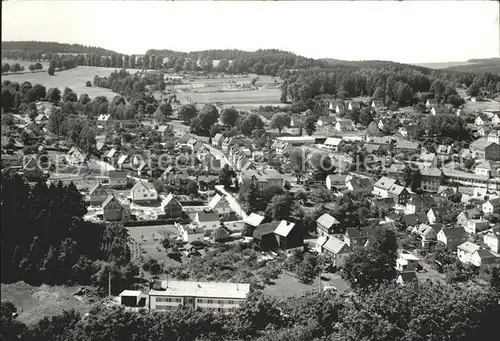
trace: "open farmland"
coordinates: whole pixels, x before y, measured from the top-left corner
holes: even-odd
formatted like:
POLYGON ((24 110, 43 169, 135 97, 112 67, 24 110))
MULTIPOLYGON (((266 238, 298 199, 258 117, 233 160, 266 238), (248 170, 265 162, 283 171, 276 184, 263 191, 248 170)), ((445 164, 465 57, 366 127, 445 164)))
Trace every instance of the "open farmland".
POLYGON ((177 97, 182 103, 187 102, 193 102, 205 104, 209 103, 220 102, 224 104, 251 104, 257 107, 261 105, 273 105, 280 104, 280 89, 268 89, 264 90, 258 89, 260 90, 246 90, 238 91, 216 92, 185 92, 176 94, 177 97))
POLYGON ((487 101, 473 102, 466 102, 464 105, 464 112, 485 111, 499 111, 500 109, 500 103, 496 101, 492 100, 485 100, 487 101))
MULTIPOLYGON (((2 59, 2 64, 6 63, 11 65, 12 66, 14 64, 18 64, 22 66, 24 66, 25 70, 24 72, 31 73, 28 69, 29 65, 38 63, 37 62, 18 60, 6 59, 2 59)), ((49 66, 49 62, 47 61, 42 61, 38 62, 43 66, 43 71, 47 72, 47 70, 49 66)))
MULTIPOLYGON (((48 75, 47 68, 45 64, 43 72, 16 74, 10 74, 2 75, 3 81, 8 80, 12 82, 17 82, 20 84, 25 81, 30 81, 33 85, 38 83, 43 85, 47 88, 56 87, 63 91, 65 87, 69 87, 78 95, 86 93, 92 98, 99 96, 105 96, 109 99, 112 99, 117 94, 108 89, 96 87, 86 87, 85 85, 87 81, 92 81, 95 75, 102 77, 107 76, 115 70, 120 70, 115 68, 80 66, 76 67, 78 68, 57 72, 52 76, 48 75)), ((134 73, 139 70, 127 70, 130 72, 134 73)))

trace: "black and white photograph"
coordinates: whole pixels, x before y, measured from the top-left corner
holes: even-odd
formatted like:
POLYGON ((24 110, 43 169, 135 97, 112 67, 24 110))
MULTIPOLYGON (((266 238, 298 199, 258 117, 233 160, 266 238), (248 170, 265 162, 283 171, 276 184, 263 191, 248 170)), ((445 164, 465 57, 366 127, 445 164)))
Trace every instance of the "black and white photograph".
POLYGON ((4 0, 1 4, 1 159, 0 193, 1 341, 499 341, 500 327, 500 2, 484 0, 310 1, 4 0))

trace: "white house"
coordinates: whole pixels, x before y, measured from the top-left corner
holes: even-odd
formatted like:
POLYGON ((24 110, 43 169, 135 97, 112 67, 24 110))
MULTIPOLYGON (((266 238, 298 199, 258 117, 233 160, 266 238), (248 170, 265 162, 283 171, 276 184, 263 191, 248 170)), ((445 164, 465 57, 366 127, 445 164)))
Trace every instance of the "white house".
POLYGON ((465 227, 465 231, 470 234, 476 234, 483 231, 487 230, 489 227, 489 222, 488 220, 480 219, 471 219, 467 222, 467 226, 465 227))
POLYGON ((482 204, 482 208, 483 212, 487 215, 497 213, 495 214, 500 214, 500 198, 494 198, 496 199, 491 199, 486 202, 482 204))
POLYGON ((494 228, 483 235, 483 240, 484 244, 486 244, 490 251, 496 254, 500 253, 500 233, 498 228, 494 228))
POLYGON ((486 249, 481 249, 477 250, 471 255, 470 259, 470 263, 478 267, 480 267, 484 265, 492 264, 498 262, 499 258, 486 249))
POLYGON ((496 114, 492 117, 491 121, 493 125, 500 125, 500 114, 496 114))
POLYGON ((190 224, 186 225, 175 223, 175 224, 179 231, 182 237, 183 241, 190 243, 197 241, 203 242, 205 235, 205 231, 204 229, 190 224))
POLYGON ((396 270, 401 271, 413 271, 417 269, 418 267, 419 262, 419 258, 407 252, 400 252, 402 253, 398 253, 398 257, 396 261, 396 270))
POLYGON ((467 241, 457 246, 457 256, 458 258, 462 263, 467 264, 471 262, 471 258, 472 254, 481 248, 480 246, 471 242, 467 241))
POLYGON ((78 148, 74 147, 72 147, 68 152, 66 155, 66 158, 69 164, 75 165, 80 164, 85 162, 85 156, 78 148))
POLYGON ((332 149, 337 150, 339 146, 342 141, 342 138, 330 137, 328 137, 323 144, 327 147, 332 149))
POLYGON ((216 212, 220 215, 229 215, 232 211, 232 210, 229 203, 227 199, 219 194, 217 194, 209 201, 208 205, 210 209, 216 212))
POLYGON ((131 190, 131 196, 133 202, 145 202, 154 201, 158 199, 158 194, 156 190, 152 184, 144 180, 140 180, 142 181, 137 181, 131 190))
POLYGON ((387 177, 384 176, 375 183, 373 189, 373 195, 380 197, 389 197, 389 191, 393 185, 397 184, 397 180, 387 177))
POLYGON ((403 271, 405 272, 400 272, 396 280, 396 283, 403 285, 408 284, 414 282, 418 282, 418 279, 416 275, 415 271, 403 271))
POLYGON ((449 248, 453 249, 458 245, 462 243, 466 238, 465 230, 461 227, 453 227, 451 228, 445 228, 440 230, 437 235, 437 241, 442 243, 449 248))
POLYGON ((355 125, 354 124, 351 120, 345 119, 337 119, 337 121, 335 125, 335 128, 336 130, 341 132, 346 131, 351 131, 356 129, 355 125))
POLYGON ((343 241, 335 237, 329 237, 325 243, 321 247, 321 252, 326 255, 332 258, 334 266, 339 267, 343 267, 345 263, 345 259, 353 252, 351 248, 343 241))

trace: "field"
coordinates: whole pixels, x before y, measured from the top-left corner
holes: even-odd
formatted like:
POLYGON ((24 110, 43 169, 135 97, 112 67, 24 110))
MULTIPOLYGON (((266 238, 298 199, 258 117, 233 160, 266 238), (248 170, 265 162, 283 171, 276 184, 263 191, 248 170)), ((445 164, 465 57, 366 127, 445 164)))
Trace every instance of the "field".
POLYGON ((176 94, 177 98, 182 102, 195 102, 204 104, 209 103, 221 102, 226 105, 239 104, 250 104, 254 106, 267 105, 275 105, 280 104, 280 97, 281 91, 278 89, 268 89, 264 90, 248 90, 236 91, 214 92, 185 92, 176 94))
MULTIPOLYGON (((282 273, 275 283, 264 288, 263 292, 268 295, 289 296, 299 296, 305 293, 319 290, 319 278, 315 279, 312 284, 305 284, 300 282, 294 277, 286 273, 282 273)), ((343 292, 349 288, 346 282, 337 274, 330 274, 324 273, 322 277, 321 284, 322 288, 329 286, 335 286, 339 292, 343 292)))
MULTIPOLYGON (((99 96, 105 96, 110 99, 117 95, 108 89, 95 87, 86 87, 85 85, 87 81, 92 81, 95 75, 99 75, 100 77, 107 76, 117 69, 112 68, 81 66, 74 69, 56 72, 54 76, 49 76, 45 66, 44 67, 44 72, 2 75, 2 80, 8 80, 12 82, 17 82, 20 84, 25 81, 28 81, 34 84, 38 83, 43 85, 47 88, 56 87, 63 91, 65 87, 69 87, 79 96, 84 93, 86 93, 92 98, 99 96)), ((135 73, 138 70, 128 70, 135 73)))
POLYGON ((43 285, 39 287, 29 285, 23 282, 18 282, 14 283, 1 285, 1 293, 2 301, 10 301, 17 307, 20 321, 29 325, 37 322, 47 316, 53 316, 61 314, 63 310, 67 310, 74 309, 82 314, 88 313, 94 303, 84 298, 82 299, 72 295, 81 288, 78 286, 51 286, 43 285))
POLYGON ((466 104, 464 104, 464 112, 483 111, 499 111, 500 109, 500 103, 496 101, 492 101, 471 102, 466 102, 466 104))
MULTIPOLYGON (((20 60, 2 59, 2 64, 6 63, 12 65, 17 63, 25 68, 25 72, 30 73, 30 72, 28 69, 29 65, 37 63, 38 62, 24 61, 20 60)), ((38 63, 42 64, 43 68, 42 71, 48 72, 47 71, 49 65, 49 62, 47 61, 41 61, 38 63)))

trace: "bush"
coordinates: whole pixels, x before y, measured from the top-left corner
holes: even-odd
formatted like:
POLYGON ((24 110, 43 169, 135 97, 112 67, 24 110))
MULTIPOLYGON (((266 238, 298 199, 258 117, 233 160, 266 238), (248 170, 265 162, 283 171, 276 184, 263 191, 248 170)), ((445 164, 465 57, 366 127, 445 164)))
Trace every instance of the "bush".
POLYGON ((91 81, 87 81, 86 83, 86 87, 91 87, 92 85, 91 81))

